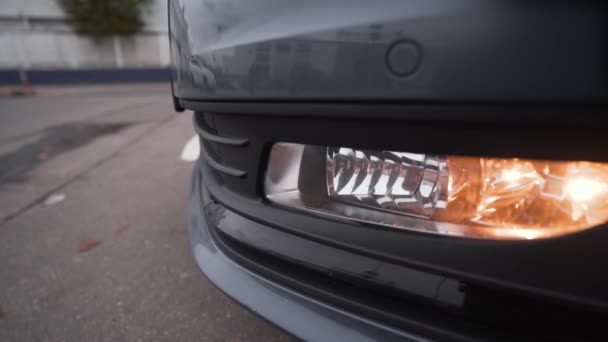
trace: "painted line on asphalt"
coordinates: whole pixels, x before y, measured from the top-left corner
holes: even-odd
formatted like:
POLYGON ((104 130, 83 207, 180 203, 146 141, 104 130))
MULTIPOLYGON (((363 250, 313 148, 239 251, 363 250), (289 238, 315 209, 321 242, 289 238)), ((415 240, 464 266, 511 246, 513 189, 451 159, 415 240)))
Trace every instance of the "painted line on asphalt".
POLYGON ((199 142, 198 135, 194 135, 191 139, 188 140, 183 149, 180 156, 181 160, 189 162, 192 162, 198 160, 200 152, 200 147, 199 142))

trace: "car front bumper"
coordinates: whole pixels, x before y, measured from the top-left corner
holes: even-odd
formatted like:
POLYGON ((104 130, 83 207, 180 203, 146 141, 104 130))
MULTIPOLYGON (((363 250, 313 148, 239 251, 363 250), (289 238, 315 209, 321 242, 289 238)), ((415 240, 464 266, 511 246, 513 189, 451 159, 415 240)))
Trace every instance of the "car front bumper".
MULTIPOLYGON (((199 167, 196 166, 191 179, 188 208, 188 225, 192 250, 196 263, 208 279, 227 295, 245 307, 291 334, 303 340, 317 341, 332 340, 357 341, 422 341, 426 338, 373 321, 331 305, 326 304, 275 282, 251 271, 233 260, 221 247, 205 213, 199 167)), ((224 214, 239 215, 224 208, 224 214)))
MULTIPOLYGON (((201 155, 193 176, 189 213, 194 255, 202 270, 220 288, 245 306, 296 336, 309 340, 324 340, 328 335, 356 340, 351 333, 362 339, 415 339, 420 336, 443 340, 500 339, 527 336, 563 338, 594 335, 601 328, 605 315, 604 259, 607 227, 602 226, 558 238, 523 241, 499 241, 456 238, 385 229, 343 220, 334 220, 274 205, 265 198, 262 187, 270 146, 278 141, 334 146, 358 146, 364 135, 370 148, 412 150, 429 133, 442 139, 426 140, 426 148, 442 153, 503 154, 530 157, 548 156, 601 158, 604 144, 597 142, 603 131, 585 127, 585 134, 563 135, 564 130, 573 130, 564 122, 552 130, 540 129, 534 121, 527 126, 513 123, 486 124, 482 130, 475 124, 462 124, 455 130, 452 122, 415 122, 411 120, 329 119, 296 116, 207 113, 196 111, 194 115, 194 126, 200 137, 201 155), (519 140, 508 139, 516 130, 519 140)), ((522 110, 510 109, 521 114, 522 110)))

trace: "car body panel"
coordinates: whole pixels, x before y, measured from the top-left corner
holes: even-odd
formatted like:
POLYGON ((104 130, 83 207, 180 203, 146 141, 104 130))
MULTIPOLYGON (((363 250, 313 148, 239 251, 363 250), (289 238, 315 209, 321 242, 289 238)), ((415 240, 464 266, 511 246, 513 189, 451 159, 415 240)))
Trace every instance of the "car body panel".
POLYGON ((225 293, 245 307, 301 339, 308 341, 335 341, 336 339, 346 341, 428 341, 426 338, 376 322, 313 299, 254 273, 231 260, 217 245, 210 231, 209 223, 203 213, 199 172, 196 166, 191 179, 188 219, 190 240, 195 261, 205 275, 225 293))
POLYGON ((455 102, 478 101, 569 101, 586 100, 603 101, 607 99, 608 79, 606 52, 606 12, 593 3, 570 4, 557 1, 534 3, 514 1, 386 0, 327 0, 307 1, 285 0, 216 0, 210 1, 176 0, 170 3, 171 46, 173 83, 175 95, 184 100, 275 100, 440 101, 455 102))

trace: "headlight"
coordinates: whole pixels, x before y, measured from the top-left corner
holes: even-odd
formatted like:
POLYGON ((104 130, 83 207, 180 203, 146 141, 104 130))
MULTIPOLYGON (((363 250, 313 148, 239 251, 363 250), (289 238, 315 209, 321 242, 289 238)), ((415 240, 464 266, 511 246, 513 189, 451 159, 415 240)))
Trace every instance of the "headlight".
POLYGON ((401 152, 364 150, 342 147, 326 147, 279 143, 272 148, 265 184, 267 198, 275 203, 313 211, 320 214, 329 215, 390 227, 466 237, 503 239, 530 239, 555 236, 592 227, 608 221, 608 164, 579 161, 551 161, 434 155, 401 152))

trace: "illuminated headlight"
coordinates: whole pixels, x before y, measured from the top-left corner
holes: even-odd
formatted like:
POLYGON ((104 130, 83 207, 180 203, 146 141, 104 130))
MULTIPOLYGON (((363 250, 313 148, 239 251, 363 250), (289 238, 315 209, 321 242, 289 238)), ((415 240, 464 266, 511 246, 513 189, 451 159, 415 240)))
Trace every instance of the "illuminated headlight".
POLYGON ((317 213, 385 226, 441 234, 480 238, 509 239, 530 239, 556 236, 592 227, 608 221, 608 164, 575 161, 571 162, 450 156, 387 151, 364 150, 342 147, 309 146, 279 142, 272 147, 265 184, 266 195, 270 201, 283 205, 308 210, 317 213))

